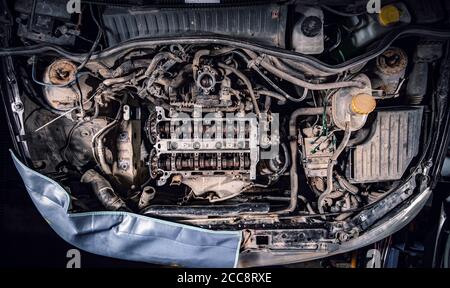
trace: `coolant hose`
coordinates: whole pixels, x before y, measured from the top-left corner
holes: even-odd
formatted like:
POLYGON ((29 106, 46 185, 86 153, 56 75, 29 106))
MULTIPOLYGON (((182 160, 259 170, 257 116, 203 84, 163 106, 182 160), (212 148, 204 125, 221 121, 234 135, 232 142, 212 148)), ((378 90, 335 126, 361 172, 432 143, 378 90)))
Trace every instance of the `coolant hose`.
MULTIPOLYGON (((259 56, 254 52, 246 49, 245 51, 250 57, 253 61, 258 62, 265 69, 276 76, 289 82, 295 85, 303 87, 309 90, 324 90, 341 88, 350 87, 356 87, 363 88, 363 83, 356 81, 347 81, 324 83, 311 83, 301 79, 293 76, 277 68, 273 65, 266 60, 268 59, 261 58, 259 61, 259 56)), ((256 65, 251 65, 252 68, 256 65)))
POLYGON ((91 170, 86 171, 81 178, 81 182, 88 184, 91 186, 94 193, 105 208, 109 210, 118 211, 126 211, 131 212, 124 201, 117 195, 111 185, 104 177, 94 170, 90 169, 91 170))
POLYGON ((277 104, 279 105, 283 105, 286 104, 286 98, 282 95, 278 93, 272 91, 266 90, 259 90, 258 89, 257 94, 265 96, 274 98, 278 100, 277 104))
MULTIPOLYGON (((347 122, 343 139, 340 144, 336 150, 333 154, 328 165, 327 172, 327 185, 326 189, 319 197, 318 201, 318 205, 319 213, 322 214, 324 213, 323 204, 324 204, 324 200, 332 190, 333 188, 333 172, 334 166, 338 158, 343 151, 347 145, 350 138, 351 133, 350 126, 349 122, 347 122)), ((326 217, 321 217, 324 218, 326 217)))
POLYGON ((256 96, 252 87, 252 84, 248 78, 241 72, 235 68, 219 62, 218 65, 219 67, 229 71, 233 73, 243 81, 249 91, 249 92, 255 112, 258 117, 260 116, 260 111, 256 97, 256 96))
POLYGON ((236 49, 232 47, 224 47, 224 48, 213 50, 205 49, 199 50, 196 52, 192 61, 192 66, 193 76, 194 80, 197 80, 197 73, 200 66, 200 61, 201 57, 206 56, 211 56, 213 57, 222 55, 228 53, 229 53, 236 49))
POLYGON ((324 111, 324 107, 309 107, 305 108, 300 108, 294 111, 291 115, 289 123, 289 131, 290 143, 291 157, 290 180, 291 193, 290 196, 290 203, 288 207, 282 210, 277 211, 274 213, 281 214, 287 214, 292 212, 296 209, 298 200, 299 190, 297 168, 297 151, 298 147, 297 138, 297 119, 302 116, 308 116, 321 115, 324 111))
POLYGON ((354 195, 358 194, 359 190, 358 187, 357 187, 351 183, 344 177, 342 175, 336 174, 336 178, 338 181, 339 185, 347 191, 354 195))
POLYGON ((170 59, 178 61, 180 60, 173 54, 169 52, 160 52, 153 57, 151 62, 147 68, 144 74, 147 77, 151 75, 156 68, 159 62, 165 59, 170 59))

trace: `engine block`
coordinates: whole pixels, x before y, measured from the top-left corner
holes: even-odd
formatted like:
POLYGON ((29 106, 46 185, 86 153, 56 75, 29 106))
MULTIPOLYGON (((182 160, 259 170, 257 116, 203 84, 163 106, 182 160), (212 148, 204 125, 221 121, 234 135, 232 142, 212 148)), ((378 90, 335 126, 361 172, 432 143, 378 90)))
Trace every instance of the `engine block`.
POLYGON ((200 107, 192 113, 181 113, 171 110, 167 117, 163 108, 157 106, 155 115, 150 117, 146 129, 153 147, 150 159, 150 170, 152 177, 157 178, 158 185, 164 185, 172 175, 178 175, 185 179, 197 176, 228 176, 235 180, 254 180, 256 176, 256 166, 259 160, 258 122, 257 118, 246 115, 220 112, 203 114, 200 107))

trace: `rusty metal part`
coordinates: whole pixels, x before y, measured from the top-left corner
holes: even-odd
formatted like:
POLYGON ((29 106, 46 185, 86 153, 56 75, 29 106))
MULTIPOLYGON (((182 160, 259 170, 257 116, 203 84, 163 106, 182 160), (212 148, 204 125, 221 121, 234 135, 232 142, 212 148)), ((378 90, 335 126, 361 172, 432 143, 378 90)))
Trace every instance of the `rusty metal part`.
MULTIPOLYGON (((72 84, 66 87, 59 87, 56 85, 64 85, 73 82, 76 76, 76 70, 77 68, 75 64, 65 59, 58 59, 51 63, 44 72, 43 78, 43 82, 52 84, 57 86, 48 85, 44 87, 44 97, 49 106, 57 110, 65 111, 73 108, 80 104, 80 91, 86 97, 93 89, 85 84, 88 75, 79 76, 78 82, 80 90, 75 83, 72 84)), ((91 101, 86 101, 82 104, 84 109, 89 109, 93 106, 91 101)))
POLYGON ((219 175, 215 176, 195 176, 183 179, 182 181, 185 185, 189 186, 196 197, 200 197, 208 199, 212 203, 222 201, 232 198, 240 194, 245 187, 250 185, 249 181, 240 179, 231 175, 219 175))
POLYGON ((384 53, 377 57, 376 61, 377 67, 382 73, 390 75, 396 75, 403 72, 406 67, 408 62, 407 54, 401 49, 396 47, 392 47, 387 49, 384 53))
POLYGON ((218 216, 227 217, 239 216, 243 217, 246 215, 260 216, 269 212, 270 206, 268 203, 241 203, 243 204, 231 205, 206 205, 186 206, 164 205, 153 205, 149 206, 142 211, 142 214, 163 217, 174 217, 195 220, 206 219, 209 217, 213 217, 217 218, 218 216))
POLYGON ((376 73, 379 78, 379 83, 376 84, 374 88, 384 90, 385 94, 390 95, 395 93, 400 83, 400 81, 404 76, 408 62, 408 58, 406 54, 402 49, 395 47, 391 47, 382 54, 376 58, 376 73))
POLYGON ((151 186, 145 186, 142 191, 140 197, 138 204, 138 209, 141 210, 148 206, 153 199, 154 199, 156 192, 155 188, 151 186))
POLYGON ((69 83, 74 80, 76 76, 77 66, 72 62, 66 59, 58 59, 49 66, 47 71, 48 75, 48 79, 51 84, 60 85, 69 83))
POLYGON ((122 121, 119 125, 117 135, 116 146, 117 152, 112 171, 115 178, 118 179, 121 184, 128 186, 139 184, 141 171, 143 167, 143 163, 140 156, 141 144, 141 129, 140 120, 129 120, 127 121, 122 121))

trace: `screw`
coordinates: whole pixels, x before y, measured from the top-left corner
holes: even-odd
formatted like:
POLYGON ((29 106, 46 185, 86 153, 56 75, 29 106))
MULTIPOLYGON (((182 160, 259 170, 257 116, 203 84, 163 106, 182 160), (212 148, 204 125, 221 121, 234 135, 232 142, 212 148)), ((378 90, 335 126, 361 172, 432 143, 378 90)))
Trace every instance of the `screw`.
POLYGON ((19 102, 15 103, 14 104, 14 108, 16 111, 20 111, 23 110, 23 104, 19 102))
POLYGON ((128 137, 128 133, 126 132, 121 132, 119 135, 119 140, 123 140, 122 141, 127 139, 128 137))
POLYGON ((90 135, 89 131, 85 130, 82 130, 84 131, 80 131, 82 132, 80 133, 82 137, 86 137, 90 135))
POLYGON ((125 162, 123 163, 122 163, 119 165, 121 170, 128 170, 129 165, 127 165, 129 164, 125 162))

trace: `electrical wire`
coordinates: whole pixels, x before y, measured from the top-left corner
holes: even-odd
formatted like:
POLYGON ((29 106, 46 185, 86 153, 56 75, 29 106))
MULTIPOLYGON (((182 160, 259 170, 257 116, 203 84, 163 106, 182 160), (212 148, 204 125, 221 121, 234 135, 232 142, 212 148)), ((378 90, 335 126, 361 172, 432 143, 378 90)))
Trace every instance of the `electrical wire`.
POLYGON ((81 76, 88 75, 88 74, 91 75, 91 73, 89 72, 76 73, 75 76, 76 77, 67 83, 63 84, 58 84, 46 83, 38 80, 36 74, 36 65, 37 59, 36 61, 36 56, 33 56, 31 60, 32 62, 32 69, 31 73, 32 79, 36 84, 47 87, 58 87, 62 88, 72 86, 81 76))
POLYGON ((366 11, 356 12, 348 12, 337 10, 331 7, 326 5, 322 5, 321 7, 326 10, 334 14, 345 17, 350 17, 359 16, 367 13, 366 11))
POLYGON ((78 80, 78 78, 76 78, 76 86, 79 92, 79 98, 78 100, 80 109, 81 117, 82 118, 84 118, 85 113, 83 105, 83 93, 80 84, 78 80))
MULTIPOLYGON (((77 107, 74 107, 61 114, 55 118, 43 125, 36 129, 34 132, 37 132, 44 128, 53 123, 59 119, 67 115, 73 111, 79 108, 79 106, 75 106, 77 107)), ((96 94, 94 92, 92 96, 91 96, 82 103, 83 105, 87 103, 94 98, 96 94)))
POLYGON ((63 84, 58 84, 46 83, 38 80, 36 76, 36 57, 37 56, 33 55, 32 60, 32 80, 36 83, 42 86, 51 87, 67 87, 72 85, 77 82, 80 77, 87 74, 92 74, 88 72, 80 73, 80 72, 85 66, 88 63, 94 52, 99 45, 99 43, 104 33, 103 27, 100 24, 96 18, 94 13, 92 4, 89 4, 90 12, 93 20, 98 27, 98 31, 97 36, 91 48, 85 58, 77 68, 74 79, 67 83, 63 84))
POLYGON ((104 32, 102 27, 96 18, 94 13, 92 4, 89 4, 90 12, 93 20, 97 26, 98 27, 98 31, 97 36, 91 48, 83 62, 78 66, 77 71, 77 72, 84 68, 87 63, 88 63, 99 43, 104 32))
POLYGON ((76 129, 80 127, 86 121, 78 121, 80 122, 76 122, 71 128, 66 139, 65 145, 60 149, 60 152, 63 157, 67 162, 68 160, 66 154, 67 150, 69 146, 73 135, 76 129))

